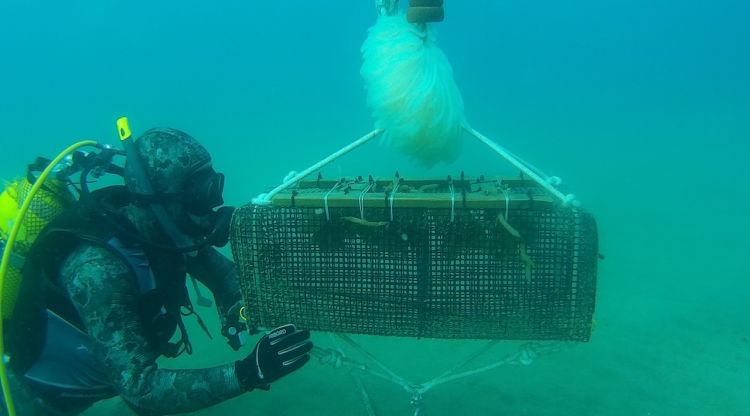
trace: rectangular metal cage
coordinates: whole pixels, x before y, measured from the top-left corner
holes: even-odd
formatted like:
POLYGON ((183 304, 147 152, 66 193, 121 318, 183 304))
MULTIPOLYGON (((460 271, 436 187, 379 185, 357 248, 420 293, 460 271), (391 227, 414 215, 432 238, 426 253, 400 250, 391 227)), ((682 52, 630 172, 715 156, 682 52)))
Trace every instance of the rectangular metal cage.
POLYGON ((517 178, 480 179, 376 180, 368 179, 306 181, 274 197, 270 205, 247 205, 236 210, 232 226, 232 248, 239 271, 250 326, 271 327, 290 322, 312 330, 410 337, 587 341, 590 336, 595 305, 598 247, 596 222, 590 214, 579 208, 562 206, 532 182, 517 178))

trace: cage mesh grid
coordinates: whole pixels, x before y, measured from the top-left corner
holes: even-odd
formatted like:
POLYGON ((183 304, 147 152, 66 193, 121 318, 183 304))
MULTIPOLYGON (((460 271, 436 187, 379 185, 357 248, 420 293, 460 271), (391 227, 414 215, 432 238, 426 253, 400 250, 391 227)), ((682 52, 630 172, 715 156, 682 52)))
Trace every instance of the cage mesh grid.
MULTIPOLYGON (((271 327, 290 322, 313 330, 412 337, 588 341, 595 304, 597 254, 597 230, 593 217, 585 211, 537 203, 529 196, 526 203, 511 205, 507 221, 521 236, 513 236, 497 217, 505 214, 505 200, 500 195, 496 209, 446 208, 395 208, 393 221, 388 206, 364 208, 366 221, 359 221, 360 209, 352 207, 332 207, 327 210, 310 207, 248 205, 239 209, 234 215, 232 248, 239 267, 241 286, 248 309, 249 323, 254 326, 271 327)), ((530 195, 529 190, 514 190, 515 194, 530 195)))

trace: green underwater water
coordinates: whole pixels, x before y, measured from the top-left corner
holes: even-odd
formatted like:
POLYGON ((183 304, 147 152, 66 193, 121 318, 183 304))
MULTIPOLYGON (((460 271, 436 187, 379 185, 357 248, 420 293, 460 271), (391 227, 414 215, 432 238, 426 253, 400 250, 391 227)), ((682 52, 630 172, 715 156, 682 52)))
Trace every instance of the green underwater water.
MULTIPOLYGON (((745 166, 750 150, 750 61, 746 49, 750 8, 744 1, 723 0, 715 2, 637 1, 513 4, 500 1, 446 1, 447 20, 438 26, 438 43, 451 61, 471 125, 547 172, 560 176, 598 221, 601 250, 595 330, 589 343, 568 345, 527 365, 508 366, 437 387, 424 396, 425 415, 750 415, 750 259, 750 195, 745 166)), ((0 4, 0 136, 3 149, 0 179, 12 179, 37 155, 52 156, 73 141, 88 137, 116 145, 114 119, 127 114, 136 133, 157 125, 177 127, 203 141, 227 176, 227 203, 239 205, 278 182, 291 170, 300 170, 373 128, 359 71, 359 48, 375 18, 371 0, 355 2, 272 2, 261 4, 233 1, 211 4, 82 1, 64 5, 10 1, 0 4)), ((301 371, 275 384, 270 392, 252 392, 194 415, 258 414, 297 415, 368 415, 352 373, 313 361, 301 371)), ((469 138, 457 162, 424 170, 386 147, 373 142, 323 171, 326 176, 390 174, 397 170, 403 175, 514 174, 512 168, 469 138)), ((356 336, 357 341, 399 374, 417 383, 432 379, 484 345, 483 341, 448 341, 356 336)), ((161 363, 170 367, 204 367, 242 358, 252 347, 234 354, 219 337, 210 342, 191 321, 195 354, 161 363)), ((410 397, 400 386, 361 374, 376 415, 411 415, 410 397)), ((518 342, 501 342, 471 366, 489 365, 518 350, 518 342)), ((118 398, 87 410, 86 416, 132 414, 118 398)), ((217 334, 219 321, 210 309, 200 311, 217 334)), ((312 336, 318 346, 334 346, 326 333, 312 336)))

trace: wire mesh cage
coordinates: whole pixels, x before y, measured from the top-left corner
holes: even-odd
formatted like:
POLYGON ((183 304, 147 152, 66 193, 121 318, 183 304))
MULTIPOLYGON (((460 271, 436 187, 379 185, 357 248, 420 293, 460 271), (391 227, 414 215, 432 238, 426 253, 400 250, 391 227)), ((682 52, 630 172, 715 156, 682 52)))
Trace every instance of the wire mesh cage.
POLYGON ((531 181, 520 178, 462 178, 377 180, 361 178, 305 181, 275 196, 269 205, 250 204, 236 210, 232 226, 232 247, 239 271, 250 326, 271 327, 290 322, 312 330, 407 337, 587 341, 590 336, 595 305, 598 247, 596 223, 592 215, 581 209, 560 204, 531 181))

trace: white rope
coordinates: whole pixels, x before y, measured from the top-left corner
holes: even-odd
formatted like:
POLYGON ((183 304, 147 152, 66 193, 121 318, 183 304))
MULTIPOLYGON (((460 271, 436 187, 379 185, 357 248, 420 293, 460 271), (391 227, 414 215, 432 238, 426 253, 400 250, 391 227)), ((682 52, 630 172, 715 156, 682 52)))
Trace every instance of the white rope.
POLYGON ((424 413, 424 399, 420 392, 414 392, 410 401, 410 405, 414 408, 413 416, 422 416, 424 413))
POLYGON ((506 203, 505 208, 505 215, 504 215, 506 222, 508 221, 509 213, 509 208, 510 198, 509 191, 507 187, 501 185, 502 181, 501 178, 497 177, 498 186, 501 186, 501 190, 503 193, 505 200, 506 203))
MULTIPOLYGON (((574 194, 563 194, 551 183, 556 181, 550 178, 545 175, 521 160, 495 142, 491 140, 469 126, 463 126, 467 132, 484 143, 529 177, 554 196, 559 199, 566 206, 570 204, 576 204, 574 194)), ((558 180, 560 178, 552 177, 558 180)))
POLYGON ((282 182, 283 183, 287 182, 291 180, 299 173, 293 170, 292 170, 285 176, 282 182))
MULTIPOLYGON (((342 355, 340 352, 333 349, 314 346, 312 353, 319 361, 323 365, 329 365, 337 369, 346 366, 352 369, 358 370, 386 381, 398 384, 398 381, 392 377, 382 372, 373 369, 366 365, 342 355)), ((407 392, 411 393, 413 391, 405 388, 407 392)))
POLYGON ((368 185, 360 194, 358 199, 359 201, 360 216, 363 220, 365 219, 364 212, 364 203, 365 195, 375 186, 375 182, 372 182, 368 184, 368 185))
MULTIPOLYGON (((357 387, 362 397, 366 411, 369 416, 375 416, 374 408, 373 408, 371 399, 364 386, 361 379, 357 373, 351 372, 350 374, 354 380, 357 387)), ((329 333, 329 337, 334 346, 336 350, 340 355, 343 360, 347 358, 345 353, 339 344, 333 333, 329 333)))
POLYGON ((473 354, 467 357, 465 360, 451 368, 429 382, 423 383, 422 387, 425 392, 431 389, 439 380, 446 379, 451 376, 457 371, 466 366, 477 358, 483 355, 498 344, 501 341, 497 340, 491 340, 486 343, 482 348, 478 350, 473 354))
MULTIPOLYGON (((545 181, 552 183, 551 177, 545 173, 545 172, 509 150, 505 148, 503 148, 505 152, 513 158, 517 160, 525 166, 535 172, 539 176, 545 179, 545 181)), ((558 183, 553 183, 553 185, 559 185, 559 181, 558 183)), ((555 177, 559 180, 561 178, 555 177)))
MULTIPOLYGON (((560 178, 555 176, 549 177, 531 165, 469 126, 463 125, 464 129, 470 134, 484 143, 533 180, 561 201, 564 205, 577 204, 574 194, 562 194, 555 186, 560 184, 560 178)), ((293 171, 288 174, 283 183, 267 193, 260 194, 251 201, 255 204, 260 205, 270 204, 273 198, 280 192, 294 185, 311 174, 317 171, 382 134, 384 129, 376 129, 299 173, 293 171)))
POLYGON ((449 189, 451 194, 451 222, 454 222, 455 218, 455 189, 453 184, 452 181, 449 185, 449 189))
POLYGON ((394 222, 394 204, 395 196, 400 186, 401 182, 400 183, 400 178, 396 178, 395 185, 389 198, 390 210, 390 220, 394 222))
POLYGON ((517 352, 507 356, 502 360, 497 362, 474 370, 466 371, 465 372, 434 380, 421 386, 419 390, 420 392, 425 393, 433 388, 443 384, 480 374, 503 366, 520 363, 521 357, 523 356, 523 352, 517 352))
POLYGON ((554 352, 558 352, 562 349, 559 344, 553 344, 545 345, 537 343, 528 343, 521 346, 520 350, 514 353, 506 355, 502 360, 482 367, 446 377, 439 377, 429 383, 422 384, 419 391, 423 393, 433 388, 443 384, 483 373, 508 365, 521 365, 528 366, 532 364, 535 359, 542 355, 550 354, 554 352))
POLYGON ((546 344, 532 342, 522 345, 518 351, 506 355, 503 359, 488 365, 456 374, 457 371, 485 353, 498 344, 498 340, 489 341, 485 346, 468 357, 463 361, 434 379, 420 384, 411 382, 396 374, 360 345, 344 334, 339 333, 335 334, 379 367, 383 372, 377 371, 350 359, 344 355, 343 350, 337 345, 338 350, 326 349, 315 347, 314 354, 319 357, 321 364, 330 364, 337 368, 346 365, 350 368, 359 370, 384 380, 389 381, 400 386, 408 393, 415 397, 421 398, 426 393, 436 387, 444 384, 480 374, 508 365, 531 365, 535 359, 543 355, 559 352, 562 348, 560 343, 546 344))
POLYGON ((336 190, 339 186, 341 182, 339 181, 334 184, 334 185, 324 196, 324 208, 326 216, 326 220, 330 222, 330 216, 328 202, 329 195, 336 190))
POLYGON ((399 385, 408 392, 413 392, 414 390, 411 383, 395 373, 381 362, 373 355, 345 334, 337 333, 337 335, 345 342, 354 348, 363 355, 368 358, 390 377, 391 381, 399 385))
POLYGON ((372 405, 372 400, 367 392, 361 379, 357 374, 352 372, 351 374, 355 382, 355 383, 359 390, 368 416, 375 416, 374 409, 372 405))
POLYGON ((253 204, 262 205, 270 204, 273 198, 280 192, 294 185, 301 180, 336 160, 370 141, 383 133, 383 129, 376 129, 341 149, 290 178, 269 192, 261 194, 252 200, 253 204))

